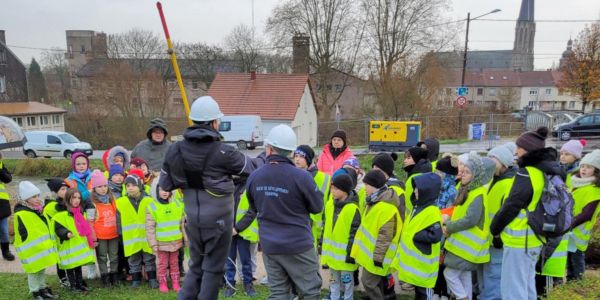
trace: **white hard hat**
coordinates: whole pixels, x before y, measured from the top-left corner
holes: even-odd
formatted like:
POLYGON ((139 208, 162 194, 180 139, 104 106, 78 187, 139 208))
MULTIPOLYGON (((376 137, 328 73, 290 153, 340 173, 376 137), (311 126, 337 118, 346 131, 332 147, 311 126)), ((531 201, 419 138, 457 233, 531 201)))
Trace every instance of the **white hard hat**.
POLYGON ((265 139, 265 143, 274 147, 277 148, 290 151, 294 151, 296 148, 296 135, 292 128, 284 124, 280 124, 271 129, 268 135, 265 139))
POLYGON ((196 99, 193 103, 190 110, 190 116, 189 116, 192 121, 205 122, 215 120, 220 118, 224 116, 219 107, 218 103, 210 96, 203 96, 196 99))

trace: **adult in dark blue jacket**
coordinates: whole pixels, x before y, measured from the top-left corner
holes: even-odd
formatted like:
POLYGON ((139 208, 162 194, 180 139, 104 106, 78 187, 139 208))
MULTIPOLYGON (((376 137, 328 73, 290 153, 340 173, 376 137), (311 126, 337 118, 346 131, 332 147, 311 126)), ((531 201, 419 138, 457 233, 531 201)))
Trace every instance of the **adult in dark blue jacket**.
POLYGON ((320 299, 320 290, 322 282, 319 272, 319 265, 313 243, 310 214, 318 213, 323 210, 323 194, 318 190, 310 173, 296 167, 289 157, 292 151, 296 149, 296 137, 294 132, 289 126, 279 125, 273 128, 265 140, 266 144, 267 163, 251 175, 248 180, 247 193, 251 214, 256 214, 259 226, 259 234, 263 253, 263 257, 268 277, 270 293, 269 299, 291 299, 292 283, 300 299, 320 299))

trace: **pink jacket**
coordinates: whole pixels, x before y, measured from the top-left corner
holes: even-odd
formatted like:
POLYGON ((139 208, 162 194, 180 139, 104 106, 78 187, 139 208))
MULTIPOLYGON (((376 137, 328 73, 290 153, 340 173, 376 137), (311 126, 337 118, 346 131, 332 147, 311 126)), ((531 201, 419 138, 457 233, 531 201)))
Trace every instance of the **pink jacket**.
POLYGON ((323 148, 323 150, 318 160, 317 164, 317 168, 321 171, 331 176, 333 175, 333 173, 342 167, 344 161, 351 158, 355 157, 348 147, 335 159, 333 159, 332 155, 329 148, 330 144, 326 144, 323 148))
POLYGON ((146 234, 149 245, 154 251, 154 247, 158 247, 158 251, 174 252, 177 251, 184 246, 184 240, 188 240, 187 239, 184 228, 184 219, 182 219, 181 224, 181 229, 185 239, 168 242, 161 242, 157 241, 155 231, 156 233, 156 223, 149 210, 148 210, 146 214, 146 234))

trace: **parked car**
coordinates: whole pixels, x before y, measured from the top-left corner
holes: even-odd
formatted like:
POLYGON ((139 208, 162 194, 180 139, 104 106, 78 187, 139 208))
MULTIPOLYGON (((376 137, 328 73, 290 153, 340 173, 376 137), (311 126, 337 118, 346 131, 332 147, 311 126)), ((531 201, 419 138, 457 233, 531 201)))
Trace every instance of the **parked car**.
POLYGON ((90 144, 85 142, 82 142, 77 138, 69 133, 57 131, 31 131, 25 133, 27 140, 23 146, 23 153, 30 158, 34 158, 39 156, 46 157, 58 157, 62 156, 68 159, 70 159, 72 153, 77 152, 82 152, 89 156, 94 153, 90 144))
POLYGON ((600 136, 600 113, 591 113, 582 115, 567 123, 560 124, 554 127, 553 130, 552 135, 564 141, 571 139, 572 137, 591 136, 600 136))
POLYGON ((224 138, 224 142, 227 143, 236 144, 238 149, 243 150, 248 149, 252 150, 259 146, 263 145, 262 119, 257 115, 235 115, 233 116, 226 116, 221 118, 221 122, 219 127, 219 131, 224 138))

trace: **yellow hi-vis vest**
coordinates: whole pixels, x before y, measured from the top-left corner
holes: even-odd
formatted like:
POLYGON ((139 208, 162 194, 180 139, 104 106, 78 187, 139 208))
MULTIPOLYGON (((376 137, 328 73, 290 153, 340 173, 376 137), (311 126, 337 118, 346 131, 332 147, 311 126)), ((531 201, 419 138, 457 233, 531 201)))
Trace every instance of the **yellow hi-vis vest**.
POLYGON ((396 254, 398 243, 402 229, 402 221, 396 206, 386 202, 378 202, 366 211, 355 237, 351 252, 351 257, 355 258, 356 262, 369 272, 376 275, 385 276, 389 274, 392 261, 396 254), (384 256, 384 260, 381 267, 375 266, 373 257, 377 239, 382 226, 393 218, 395 218, 396 224, 396 233, 390 243, 390 245, 384 256))
POLYGON ((137 212, 126 195, 117 199, 116 202, 117 210, 119 213, 121 225, 121 232, 123 240, 124 256, 128 257, 141 251, 152 254, 152 249, 150 248, 146 237, 145 222, 146 211, 148 206, 154 200, 151 198, 146 196, 141 199, 137 212))
POLYGON ((361 214, 361 217, 364 213, 366 208, 366 189, 364 185, 357 191, 357 194, 359 201, 358 207, 361 214))
POLYGON ((406 213, 404 214, 409 214, 413 209, 413 205, 411 200, 410 200, 412 195, 414 191, 414 187, 412 185, 412 178, 421 175, 421 173, 417 173, 410 175, 407 179, 405 185, 404 196, 405 194, 405 201, 406 213))
POLYGON ((541 275, 546 276, 556 277, 563 278, 566 274, 567 263, 568 243, 568 236, 566 233, 557 247, 553 253, 550 258, 547 258, 542 270, 541 275))
MULTIPOLYGON (((497 181, 489 190, 488 188, 485 206, 487 210, 488 219, 490 223, 501 208, 505 200, 509 196, 511 188, 514 182, 514 177, 507 178, 497 181)), ((491 240, 493 235, 489 234, 491 240)))
POLYGON ((489 221, 485 205, 487 196, 485 187, 481 186, 470 191, 465 202, 461 205, 456 205, 450 221, 456 221, 465 217, 469 207, 478 196, 483 197, 484 215, 483 230, 476 225, 466 230, 453 233, 449 236, 445 243, 445 249, 454 254, 472 263, 479 264, 489 262, 490 258, 489 247, 490 243, 489 234, 489 221))
MULTIPOLYGON (((317 171, 314 177, 314 181, 317 187, 323 194, 323 200, 324 206, 330 199, 330 192, 331 176, 330 176, 323 172, 317 171)), ((315 214, 309 214, 312 221, 311 230, 313 235, 314 241, 314 245, 316 246, 321 236, 321 233, 323 229, 323 212, 315 214)))
MULTIPOLYGON (((506 226, 501 234, 501 238, 505 247, 518 248, 523 248, 521 249, 537 247, 542 245, 543 241, 539 239, 528 224, 527 213, 525 209, 521 209, 518 216, 510 223, 506 226)), ((534 211, 540 199, 544 186, 544 175, 542 171, 534 167, 526 167, 533 189, 533 195, 532 200, 526 209, 529 211, 534 211)))
POLYGON ((349 254, 347 248, 350 238, 350 233, 352 222, 356 214, 360 214, 357 203, 349 203, 345 205, 339 213, 334 225, 333 218, 335 207, 334 201, 329 201, 325 207, 325 219, 321 259, 321 263, 328 266, 332 269, 338 271, 355 271, 359 267, 355 264, 346 263, 346 258, 349 254))
MULTIPOLYGON (((600 187, 595 186, 594 184, 591 184, 575 189, 572 194, 574 199, 573 217, 581 214, 584 207, 593 201, 600 200, 600 187)), ((600 212, 600 205, 598 205, 591 219, 573 229, 573 238, 577 249, 583 252, 587 250, 589 241, 591 236, 594 225, 600 212)))
MULTIPOLYGON (((258 230, 258 224, 256 216, 249 226, 241 232, 238 233, 239 236, 251 243, 257 243, 259 239, 258 230)), ((246 192, 241 195, 240 201, 237 208, 235 222, 239 222, 244 216, 247 212, 249 208, 249 204, 246 192)))
POLYGON ((169 242, 183 239, 183 234, 181 229, 181 225, 184 213, 184 209, 183 204, 175 200, 173 200, 167 204, 163 204, 157 201, 152 201, 148 206, 148 210, 156 223, 155 230, 156 240, 160 242, 169 242))
POLYGON ((437 223, 441 226, 442 220, 440 210, 434 204, 426 208, 414 217, 410 212, 404 223, 403 230, 400 240, 400 245, 393 265, 398 271, 399 280, 412 284, 419 287, 434 288, 437 279, 439 267, 439 261, 441 241, 431 245, 431 254, 422 253, 415 245, 413 240, 415 235, 419 232, 437 223))
MULTIPOLYGON (((4 184, 5 183, 0 182, 0 201, 3 200, 9 201, 10 197, 6 188, 4 184)), ((0 169, 4 168, 3 167, 3 163, 4 162, 0 161, 0 169)))
POLYGON ((58 256, 52 240, 50 236, 50 231, 47 224, 40 216, 33 212, 25 210, 22 210, 15 213, 13 222, 15 235, 14 240, 14 245, 18 256, 21 262, 24 271, 29 274, 36 273, 48 267, 58 264, 58 256), (27 239, 23 241, 23 237, 19 233, 18 229, 19 218, 27 231, 27 239))
POLYGON ((86 236, 80 236, 75 226, 75 219, 66 211, 60 211, 52 219, 51 231, 54 231, 54 223, 58 223, 64 227, 72 233, 72 237, 61 242, 54 232, 59 259, 59 268, 65 270, 72 269, 76 267, 96 263, 96 257, 94 249, 89 246, 86 236))
POLYGON ((52 201, 45 206, 43 210, 43 214, 44 216, 48 221, 49 224, 50 222, 54 216, 58 212, 56 208, 57 204, 58 204, 58 200, 54 201, 52 201))

